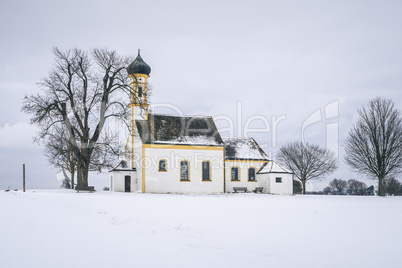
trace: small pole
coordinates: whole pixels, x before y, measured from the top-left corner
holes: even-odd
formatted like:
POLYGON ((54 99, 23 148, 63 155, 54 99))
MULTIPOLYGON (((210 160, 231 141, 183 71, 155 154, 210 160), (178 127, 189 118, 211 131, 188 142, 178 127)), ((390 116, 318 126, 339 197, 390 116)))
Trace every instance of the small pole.
POLYGON ((23 192, 25 192, 25 164, 23 164, 23 192))

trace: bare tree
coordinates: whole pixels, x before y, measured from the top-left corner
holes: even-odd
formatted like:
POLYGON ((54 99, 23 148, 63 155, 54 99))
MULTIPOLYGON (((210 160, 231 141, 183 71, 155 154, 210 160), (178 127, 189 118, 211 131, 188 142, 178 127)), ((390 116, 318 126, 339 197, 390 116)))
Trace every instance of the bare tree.
POLYGON ((383 190, 384 194, 393 196, 401 194, 401 183, 397 180, 395 178, 391 177, 392 178, 387 178, 383 180, 383 190))
POLYGON ((57 168, 62 170, 66 170, 70 173, 71 177, 71 188, 74 189, 75 179, 75 174, 77 169, 77 165, 73 150, 72 145, 69 141, 67 135, 63 129, 55 125, 55 131, 49 133, 45 141, 44 140, 45 149, 44 153, 50 163, 57 168))
POLYGON ((296 177, 302 183, 304 195, 306 191, 306 182, 313 179, 318 179, 333 172, 337 167, 337 161, 334 155, 334 153, 329 150, 321 148, 317 145, 311 145, 307 143, 299 142, 293 142, 295 143, 290 143, 280 148, 277 155, 278 160, 292 171, 296 177))
POLYGON ((348 186, 347 181, 339 179, 333 179, 329 184, 329 185, 332 189, 336 190, 339 195, 342 195, 344 191, 347 187, 348 186))
POLYGON ((400 113, 394 106, 391 100, 378 97, 370 101, 367 106, 363 106, 358 112, 359 118, 350 131, 345 144, 346 155, 345 160, 348 165, 357 172, 378 180, 378 195, 383 196, 382 182, 385 177, 399 174, 402 169, 402 119, 400 113))
POLYGON ((349 179, 347 183, 348 193, 352 195, 366 195, 367 185, 363 182, 358 181, 353 179, 349 179))
POLYGON ((88 170, 100 170, 104 167, 110 167, 113 156, 120 154, 119 147, 113 144, 115 134, 112 129, 105 128, 105 122, 116 118, 124 118, 127 114, 126 106, 132 91, 129 78, 126 71, 126 67, 131 62, 130 58, 119 56, 116 52, 105 49, 94 49, 89 52, 76 49, 64 51, 54 48, 55 64, 49 74, 38 84, 42 90, 41 94, 25 96, 22 110, 32 115, 31 123, 37 125, 40 130, 37 140, 46 142, 56 135, 60 135, 61 128, 65 132, 69 145, 72 150, 77 170, 77 187, 82 188, 88 187, 88 170), (126 97, 122 99, 122 92, 126 93, 126 97))

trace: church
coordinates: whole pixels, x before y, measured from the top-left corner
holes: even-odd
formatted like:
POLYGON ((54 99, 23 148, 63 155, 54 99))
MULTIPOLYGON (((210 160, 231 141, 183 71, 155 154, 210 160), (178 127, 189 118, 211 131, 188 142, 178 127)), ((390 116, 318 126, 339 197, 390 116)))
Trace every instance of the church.
POLYGON ((149 104, 147 98, 147 82, 150 76, 151 68, 142 58, 138 49, 138 56, 127 68, 128 75, 132 80, 132 90, 130 103, 131 121, 130 136, 126 147, 127 155, 127 161, 121 161, 115 168, 110 171, 110 191, 121 192, 160 193, 218 194, 222 193, 247 192, 293 195, 293 174, 271 160, 254 139, 250 137, 238 138, 233 137, 222 138, 211 116, 185 116, 148 113, 149 104))

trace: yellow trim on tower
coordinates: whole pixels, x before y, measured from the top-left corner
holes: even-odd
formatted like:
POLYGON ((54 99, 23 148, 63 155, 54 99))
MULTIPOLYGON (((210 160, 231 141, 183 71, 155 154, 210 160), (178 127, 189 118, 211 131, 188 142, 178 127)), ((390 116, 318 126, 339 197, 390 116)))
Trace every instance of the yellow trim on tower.
MULTIPOLYGON (((226 193, 226 164, 224 160, 223 163, 223 193, 226 193)), ((225 159, 226 155, 226 152, 224 148, 223 153, 223 158, 221 159, 225 159)))
POLYGON ((135 128, 134 123, 135 125, 134 116, 134 107, 132 107, 132 117, 131 128, 132 126, 131 133, 132 144, 131 149, 131 168, 134 168, 134 162, 135 164, 134 155, 134 146, 135 128))
POLYGON ((141 166, 142 174, 142 193, 145 193, 145 167, 144 169, 145 165, 145 148, 146 147, 142 146, 142 168, 141 166))

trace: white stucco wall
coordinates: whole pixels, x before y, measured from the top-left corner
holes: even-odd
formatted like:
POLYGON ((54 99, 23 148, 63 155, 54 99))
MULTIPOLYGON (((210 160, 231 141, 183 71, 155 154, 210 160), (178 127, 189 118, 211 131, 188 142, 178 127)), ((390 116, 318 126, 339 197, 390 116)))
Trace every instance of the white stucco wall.
POLYGON ((292 180, 293 175, 292 174, 284 173, 269 173, 270 181, 270 193, 273 194, 288 195, 292 195, 293 193, 293 178, 292 180), (276 182, 276 178, 282 178, 282 183, 276 182))
POLYGON ((119 192, 125 192, 125 176, 130 176, 131 178, 131 192, 133 192, 137 191, 137 172, 135 171, 111 171, 109 174, 109 178, 110 186, 109 184, 110 191, 119 192))
MULTIPOLYGON (((224 171, 223 165, 224 157, 224 152, 223 147, 198 147, 173 145, 144 145, 144 156, 145 186, 145 192, 150 193, 223 193, 224 171), (180 181, 180 160, 188 160, 190 168, 189 173, 190 181, 180 181), (202 162, 209 159, 211 167, 211 181, 202 181, 202 162), (167 162, 167 172, 162 172, 158 171, 158 164, 160 159, 165 159, 167 162)), ((141 177, 139 181, 143 179, 141 177)))
POLYGON ((258 171, 264 163, 264 161, 234 160, 225 160, 226 182, 226 192, 233 192, 233 187, 247 187, 248 191, 253 191, 257 187, 264 187, 263 191, 265 192, 266 186, 264 182, 259 179, 259 175, 257 173, 256 175, 256 181, 248 181, 248 169, 252 167, 256 168, 256 173, 259 172, 258 171), (239 181, 231 181, 231 168, 235 166, 239 168, 239 181))
POLYGON ((269 194, 270 192, 270 177, 269 173, 265 173, 263 174, 257 174, 257 187, 263 187, 263 193, 269 194))

